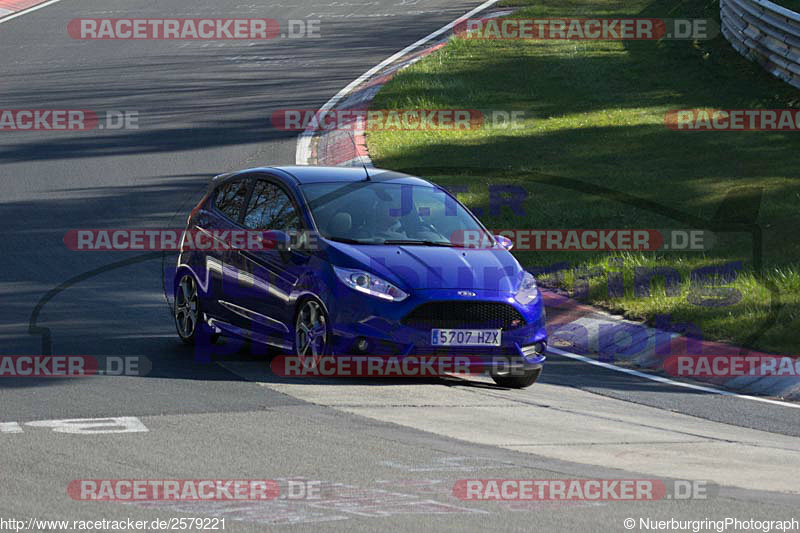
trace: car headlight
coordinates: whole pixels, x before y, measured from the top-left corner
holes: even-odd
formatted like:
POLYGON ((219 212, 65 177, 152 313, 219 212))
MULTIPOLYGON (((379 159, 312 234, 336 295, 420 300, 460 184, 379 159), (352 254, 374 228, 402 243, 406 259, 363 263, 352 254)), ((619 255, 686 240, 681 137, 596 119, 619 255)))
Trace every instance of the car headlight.
POLYGON ((333 268, 339 280, 350 288, 366 294, 387 300, 398 302, 407 298, 408 294, 387 281, 379 277, 364 271, 341 268, 333 266, 333 268))
POLYGON ((528 305, 537 299, 539 293, 535 278, 532 274, 525 272, 519 288, 515 296, 516 301, 524 305, 528 305))

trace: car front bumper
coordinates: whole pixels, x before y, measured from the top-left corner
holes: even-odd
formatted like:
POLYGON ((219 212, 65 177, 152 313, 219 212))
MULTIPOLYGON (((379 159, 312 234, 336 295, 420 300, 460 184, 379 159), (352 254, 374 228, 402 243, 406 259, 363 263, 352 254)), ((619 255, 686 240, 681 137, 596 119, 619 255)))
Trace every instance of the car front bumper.
MULTIPOLYGON (((328 312, 331 319, 334 338, 333 350, 335 354, 356 355, 442 355, 479 357, 486 368, 536 367, 545 361, 547 334, 545 327, 545 314, 541 296, 528 305, 522 305, 508 293, 476 290, 470 291, 474 296, 464 296, 462 291, 453 289, 418 290, 401 302, 384 301, 339 285, 333 296, 328 312), (414 327, 404 324, 404 318, 420 306, 432 302, 499 303, 513 307, 524 320, 524 324, 502 330, 500 346, 440 346, 431 344, 431 328, 414 327)), ((446 326, 432 326, 443 329, 461 329, 451 318, 441 317, 446 326)), ((474 323, 462 329, 494 329, 490 326, 480 327, 474 323)))

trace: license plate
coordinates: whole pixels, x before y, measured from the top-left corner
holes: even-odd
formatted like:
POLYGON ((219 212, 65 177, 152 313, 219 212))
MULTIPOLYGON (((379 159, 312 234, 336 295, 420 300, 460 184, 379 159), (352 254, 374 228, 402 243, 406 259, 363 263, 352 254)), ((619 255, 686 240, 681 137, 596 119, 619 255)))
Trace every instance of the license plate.
POLYGON ((433 329, 431 333, 431 344, 437 346, 500 346, 501 342, 501 330, 478 330, 456 329, 433 329))

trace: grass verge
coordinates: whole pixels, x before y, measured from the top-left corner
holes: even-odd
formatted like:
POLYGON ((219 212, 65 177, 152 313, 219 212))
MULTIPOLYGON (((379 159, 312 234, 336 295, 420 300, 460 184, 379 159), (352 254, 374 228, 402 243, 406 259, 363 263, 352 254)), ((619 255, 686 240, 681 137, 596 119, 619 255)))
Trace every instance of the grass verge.
MULTIPOLYGON (((470 190, 458 196, 473 209, 489 206, 489 184, 516 184, 528 191, 521 203, 525 214, 506 208, 481 216, 491 228, 594 228, 713 229, 718 242, 707 252, 592 253, 588 252, 517 252, 518 259, 528 268, 544 271, 556 265, 567 266, 560 275, 543 276, 543 281, 564 288, 584 300, 634 318, 664 324, 664 320, 695 325, 704 337, 768 351, 794 353, 800 348, 800 209, 800 182, 796 175, 800 132, 676 132, 664 127, 664 115, 670 109, 800 108, 800 93, 741 57, 720 36, 710 41, 492 41, 453 39, 449 45, 400 73, 380 91, 371 106, 376 109, 441 108, 523 111, 525 119, 518 128, 487 127, 468 131, 373 131, 366 134, 371 156, 377 166, 418 173, 445 186, 466 185, 470 190), (714 300, 690 281, 692 270, 740 262, 734 277, 717 280, 731 298, 714 300), (680 285, 672 290, 657 279, 647 297, 634 291, 636 269, 668 267, 681 274, 680 285), (620 271, 625 279, 624 295, 608 291, 608 272, 620 271)), ((537 0, 536 5, 522 8, 514 17, 685 17, 718 18, 719 3, 697 0, 615 1, 537 0)))

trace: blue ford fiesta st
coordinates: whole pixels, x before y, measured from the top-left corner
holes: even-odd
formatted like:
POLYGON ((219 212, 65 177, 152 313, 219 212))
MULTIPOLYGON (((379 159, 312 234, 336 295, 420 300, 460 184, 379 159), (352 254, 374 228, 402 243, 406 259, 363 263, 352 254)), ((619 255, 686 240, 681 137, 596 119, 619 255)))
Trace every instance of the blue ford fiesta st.
POLYGON ((476 217, 443 188, 416 177, 378 169, 327 167, 268 167, 222 175, 213 179, 206 195, 190 216, 186 234, 205 234, 214 239, 233 231, 265 231, 276 245, 259 249, 243 246, 184 249, 179 256, 174 283, 174 313, 179 336, 186 343, 212 342, 221 335, 246 339, 302 355, 464 355, 480 357, 498 385, 516 388, 531 386, 540 374, 547 342, 544 309, 536 281, 511 255, 509 239, 491 235, 476 217), (467 245, 466 235, 481 235, 480 246, 467 245))

